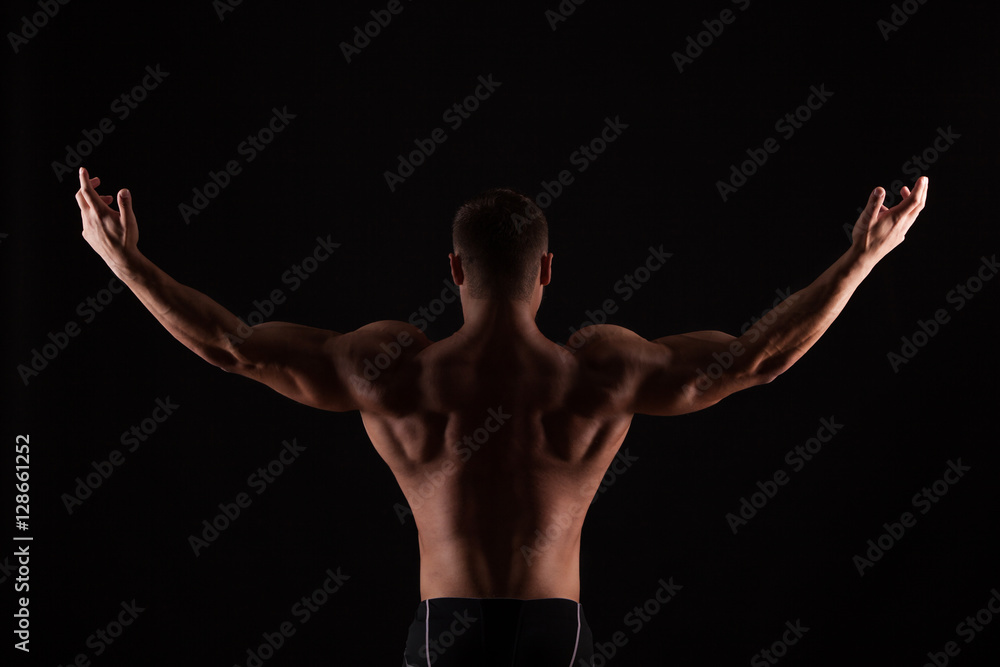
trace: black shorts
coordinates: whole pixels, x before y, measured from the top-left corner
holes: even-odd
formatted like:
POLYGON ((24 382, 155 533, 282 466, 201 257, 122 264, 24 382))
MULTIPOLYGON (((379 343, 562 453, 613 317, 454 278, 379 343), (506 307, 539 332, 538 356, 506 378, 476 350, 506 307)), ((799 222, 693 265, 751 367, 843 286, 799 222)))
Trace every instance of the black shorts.
POLYGON ((580 603, 564 598, 549 598, 524 600, 508 598, 468 598, 442 597, 421 601, 409 629, 404 654, 404 667, 591 667, 593 654, 593 639, 580 603))

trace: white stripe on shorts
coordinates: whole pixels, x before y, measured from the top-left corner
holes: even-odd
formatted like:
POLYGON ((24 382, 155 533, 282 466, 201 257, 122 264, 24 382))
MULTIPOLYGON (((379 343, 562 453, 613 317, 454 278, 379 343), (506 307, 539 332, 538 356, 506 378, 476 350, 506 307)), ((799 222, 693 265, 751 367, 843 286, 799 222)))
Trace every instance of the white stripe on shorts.
POLYGON ((570 667, 572 667, 578 650, 581 627, 580 617, 581 603, 578 603, 577 617, 578 623, 576 639, 574 650, 570 663, 570 667))
POLYGON ((431 662, 429 646, 429 619, 430 615, 429 608, 429 599, 425 601, 425 651, 428 667, 431 667, 431 662))

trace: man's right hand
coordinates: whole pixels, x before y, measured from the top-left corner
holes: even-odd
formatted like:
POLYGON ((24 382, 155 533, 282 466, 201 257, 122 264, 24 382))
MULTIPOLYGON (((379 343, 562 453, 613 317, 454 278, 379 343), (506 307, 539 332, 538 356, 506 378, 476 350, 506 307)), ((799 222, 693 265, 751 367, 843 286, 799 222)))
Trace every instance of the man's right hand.
POLYGON ((112 196, 100 196, 94 188, 101 183, 98 177, 90 178, 87 170, 81 167, 79 174, 81 188, 76 194, 76 199, 80 208, 83 226, 82 235, 87 242, 102 258, 117 276, 123 277, 123 272, 127 271, 130 264, 138 255, 137 245, 138 235, 137 224, 128 190, 123 189, 118 192, 118 202, 120 213, 111 208, 112 196))
POLYGON ((901 188, 902 201, 890 209, 881 204, 886 192, 879 186, 871 195, 868 204, 853 227, 851 251, 870 268, 904 240, 905 236, 925 204, 928 187, 928 178, 924 176, 918 179, 912 192, 906 185, 901 188))

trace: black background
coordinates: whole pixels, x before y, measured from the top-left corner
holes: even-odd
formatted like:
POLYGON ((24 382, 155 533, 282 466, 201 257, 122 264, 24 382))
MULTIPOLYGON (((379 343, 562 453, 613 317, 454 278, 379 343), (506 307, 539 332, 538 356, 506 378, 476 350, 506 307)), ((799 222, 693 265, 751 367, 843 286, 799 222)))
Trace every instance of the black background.
MULTIPOLYGON (((914 181, 902 166, 948 128, 961 136, 931 164, 929 202, 904 243, 877 267, 824 338, 782 378, 702 412, 671 419, 636 417, 624 447, 637 459, 594 503, 583 532, 581 599, 599 645, 621 630, 628 640, 606 664, 743 665, 782 636, 786 620, 811 628, 780 662, 791 665, 921 664, 952 639, 962 647, 954 665, 996 664, 1000 623, 993 622, 966 645, 955 625, 984 607, 1000 577, 997 566, 996 280, 957 311, 946 295, 999 249, 995 230, 997 5, 929 0, 886 40, 876 23, 894 12, 890 3, 842 4, 700 2, 679 7, 587 1, 553 30, 544 14, 558 3, 476 5, 411 2, 348 64, 339 46, 386 3, 244 2, 220 18, 210 2, 148 5, 78 2, 67 4, 26 43, 3 56, 6 142, 3 221, 4 441, 31 434, 31 655, 3 648, 22 664, 68 665, 82 652, 97 664, 247 665, 246 651, 287 620, 298 630, 266 665, 399 664, 406 629, 419 598, 416 529, 393 509, 404 497, 368 441, 358 415, 317 412, 206 364, 173 340, 126 290, 87 323, 76 309, 114 277, 81 238, 75 169, 60 181, 51 166, 107 116, 116 126, 84 161, 104 195, 131 188, 143 253, 172 275, 244 317, 275 287, 288 295, 271 318, 348 331, 378 319, 404 319, 439 296, 447 274, 451 214, 464 199, 487 186, 509 185, 534 195, 566 168, 576 177, 547 209, 555 273, 537 318, 542 332, 560 342, 608 297, 621 306, 610 320, 650 338, 704 328, 732 332, 771 305, 777 289, 804 287, 847 248, 846 231, 874 186, 914 181), (197 558, 187 539, 293 438, 307 449, 197 558), (296 117, 189 225, 177 211, 278 107, 296 117), (725 518, 819 428, 821 418, 834 418, 844 428, 734 536, 725 518), (958 458, 972 469, 861 577, 852 560, 958 458), (71 514, 62 498, 167 396, 180 407, 71 514), (406 182, 389 191, 383 174, 437 126, 449 136, 406 182), (715 184, 770 136, 781 148, 724 203, 715 184), (896 373, 886 357, 941 307, 952 319, 896 373), (328 568, 351 577, 305 625, 290 613, 292 604, 321 585, 328 568), (612 289, 660 244, 674 256, 628 301, 612 289), (71 320, 82 330, 26 385, 17 369, 71 320), (99 657, 87 639, 132 599, 146 610, 99 657), (672 56, 726 8, 736 19, 680 73, 672 56), (584 172, 576 172, 569 155, 599 134, 607 116, 629 126, 584 172), (341 246, 294 292, 280 277, 328 235, 341 246), (441 117, 490 73, 502 85, 455 131, 441 117), (822 85, 834 95, 789 139, 773 124, 822 85), (637 633, 623 619, 670 578, 684 588, 637 633), (170 74, 123 120, 110 107, 156 65, 170 74)), ((426 331, 436 341, 458 328, 461 309, 453 303, 426 331)), ((1 28, 15 32, 38 5, 21 0, 8 4, 1 28)), ((6 600, 15 597, 12 540, 0 551, 6 600)))

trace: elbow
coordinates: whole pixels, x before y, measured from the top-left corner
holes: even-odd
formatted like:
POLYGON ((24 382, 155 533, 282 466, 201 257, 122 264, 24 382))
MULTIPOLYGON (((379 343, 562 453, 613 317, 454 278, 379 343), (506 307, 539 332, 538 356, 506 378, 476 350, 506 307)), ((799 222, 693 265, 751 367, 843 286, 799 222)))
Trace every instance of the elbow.
POLYGON ((227 373, 239 375, 247 377, 256 377, 258 373, 255 365, 238 362, 217 362, 209 361, 213 365, 227 373))
POLYGON ((208 359, 209 363, 221 370, 227 373, 234 373, 239 374, 238 368, 237 364, 215 360, 208 359))
POLYGON ((254 366, 236 350, 231 348, 212 348, 203 350, 199 354, 204 360, 216 367, 228 373, 233 373, 243 375, 250 373, 254 366))
POLYGON ((752 366, 751 374, 756 384, 769 384, 788 369, 791 365, 783 363, 781 360, 771 357, 760 360, 752 366))
POLYGON ((756 384, 761 385, 769 384, 781 374, 780 372, 759 372, 754 376, 756 384))
POLYGON ((225 355, 211 354, 213 355, 203 355, 202 358, 210 364, 228 373, 236 373, 239 365, 233 358, 225 355))

